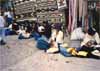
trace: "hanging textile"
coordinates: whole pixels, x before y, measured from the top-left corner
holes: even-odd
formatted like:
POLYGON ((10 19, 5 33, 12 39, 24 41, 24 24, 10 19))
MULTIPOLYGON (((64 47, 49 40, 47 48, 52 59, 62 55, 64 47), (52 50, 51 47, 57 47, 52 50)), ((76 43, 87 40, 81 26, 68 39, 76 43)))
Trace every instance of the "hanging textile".
POLYGON ((69 21, 68 28, 68 32, 72 32, 71 31, 72 19, 72 3, 71 5, 72 1, 73 0, 69 0, 69 21))
POLYGON ((86 31, 87 31, 89 27, 88 20, 89 18, 87 12, 87 6, 88 8, 87 4, 87 0, 79 0, 79 19, 78 19, 81 23, 79 24, 81 24, 83 29, 86 31))
POLYGON ((87 31, 89 27, 88 23, 88 19, 87 8, 87 0, 83 0, 83 5, 82 3, 83 7, 82 10, 83 8, 82 12, 83 10, 82 15, 82 25, 83 29, 87 32, 87 31))
POLYGON ((68 31, 70 33, 77 27, 77 21, 78 21, 82 22, 80 24, 78 23, 80 25, 82 25, 83 29, 85 29, 87 31, 89 25, 88 24, 88 20, 87 7, 87 0, 69 0, 69 18, 68 31), (78 19, 77 20, 77 18, 78 18, 78 19))
POLYGON ((79 11, 78 9, 79 13, 79 21, 81 21, 83 12, 83 0, 78 0, 79 2, 79 11))
POLYGON ((78 4, 78 0, 72 0, 74 1, 73 8, 73 20, 71 30, 72 32, 77 26, 77 14, 78 4))
POLYGON ((77 24, 77 11, 78 7, 77 3, 78 5, 78 0, 69 0, 69 18, 68 31, 71 32, 76 28, 77 24))

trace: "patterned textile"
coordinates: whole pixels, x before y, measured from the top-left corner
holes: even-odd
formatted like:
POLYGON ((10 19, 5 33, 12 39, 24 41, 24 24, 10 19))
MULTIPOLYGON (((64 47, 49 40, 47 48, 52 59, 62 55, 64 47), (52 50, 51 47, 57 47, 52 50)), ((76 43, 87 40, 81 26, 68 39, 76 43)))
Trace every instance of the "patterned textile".
POLYGON ((69 19, 68 30, 70 34, 77 26, 77 22, 79 24, 77 21, 81 21, 83 23, 79 23, 81 24, 84 29, 85 27, 85 30, 87 30, 89 25, 88 26, 88 21, 87 8, 87 0, 69 0, 69 19))
POLYGON ((78 4, 78 0, 69 0, 69 20, 68 31, 71 32, 75 29, 77 25, 76 26, 77 22, 77 14, 78 4))

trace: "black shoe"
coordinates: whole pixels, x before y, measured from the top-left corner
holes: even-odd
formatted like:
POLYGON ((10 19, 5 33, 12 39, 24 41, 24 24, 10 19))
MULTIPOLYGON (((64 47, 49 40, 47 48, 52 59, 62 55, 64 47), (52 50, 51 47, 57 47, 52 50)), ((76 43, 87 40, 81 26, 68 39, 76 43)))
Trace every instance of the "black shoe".
POLYGON ((0 42, 0 45, 5 45, 6 43, 6 41, 5 43, 2 39, 0 42))

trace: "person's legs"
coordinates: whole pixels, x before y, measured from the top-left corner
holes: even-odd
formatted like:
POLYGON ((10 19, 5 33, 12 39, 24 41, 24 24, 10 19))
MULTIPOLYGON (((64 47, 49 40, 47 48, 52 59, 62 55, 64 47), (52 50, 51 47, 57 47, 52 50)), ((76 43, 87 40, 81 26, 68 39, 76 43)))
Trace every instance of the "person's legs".
POLYGON ((62 55, 66 57, 72 56, 68 51, 67 53, 67 49, 63 47, 59 47, 59 50, 62 55))
POLYGON ((42 50, 46 50, 49 49, 50 45, 48 42, 46 42, 42 37, 38 39, 37 42, 37 46, 36 44, 37 48, 38 48, 42 50))
POLYGON ((2 40, 2 36, 1 38, 2 33, 2 29, 0 27, 0 41, 2 40))
POLYGON ((2 32, 2 37, 5 42, 5 29, 3 27, 2 32))
POLYGON ((5 29, 4 28, 0 28, 0 38, 1 36, 0 43, 1 45, 5 45, 6 44, 5 41, 5 29))
POLYGON ((33 36, 35 40, 38 40, 38 38, 42 37, 38 34, 40 33, 34 32, 33 36))

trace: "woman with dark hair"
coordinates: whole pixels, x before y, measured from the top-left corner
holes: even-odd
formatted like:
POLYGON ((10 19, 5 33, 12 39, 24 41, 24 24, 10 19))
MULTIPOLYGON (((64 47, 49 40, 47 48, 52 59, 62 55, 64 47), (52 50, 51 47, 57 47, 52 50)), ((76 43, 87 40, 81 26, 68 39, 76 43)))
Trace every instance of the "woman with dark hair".
POLYGON ((35 21, 34 24, 34 29, 33 27, 34 31, 34 32, 38 33, 38 28, 40 24, 39 23, 35 21))
POLYGON ((63 43, 64 38, 63 40, 64 35, 61 28, 63 26, 59 23, 56 23, 53 28, 52 33, 50 40, 50 47, 47 51, 47 53, 52 53, 59 52, 61 47, 59 46, 62 45, 63 43), (53 50, 53 51, 52 52, 52 50, 53 50))
POLYGON ((37 21, 34 21, 33 24, 33 28, 32 26, 33 29, 31 35, 32 38, 33 36, 35 40, 36 40, 41 37, 40 36, 38 29, 40 25, 37 21))
POLYGON ((45 21, 43 22, 45 30, 44 33, 44 35, 49 39, 51 36, 51 31, 52 27, 51 26, 48 22, 49 21, 45 21))
POLYGON ((96 31, 95 29, 91 28, 89 28, 87 33, 86 33, 82 43, 81 42, 81 46, 85 45, 87 40, 89 39, 91 41, 95 42, 96 44, 100 44, 100 40, 99 35, 96 31))
POLYGON ((89 28, 88 31, 85 36, 81 45, 81 47, 78 51, 77 57, 78 56, 80 56, 92 58, 100 59, 100 55, 98 56, 92 53, 96 50, 99 54, 100 52, 96 47, 95 49, 94 45, 98 45, 100 42, 99 36, 97 32, 92 28, 89 28), (82 53, 82 54, 81 55, 81 53, 82 53))

